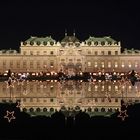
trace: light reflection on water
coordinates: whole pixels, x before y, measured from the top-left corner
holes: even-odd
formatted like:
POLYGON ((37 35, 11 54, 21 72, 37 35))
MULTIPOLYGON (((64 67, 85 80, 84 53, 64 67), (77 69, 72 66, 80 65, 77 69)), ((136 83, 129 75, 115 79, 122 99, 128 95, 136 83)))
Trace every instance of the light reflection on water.
POLYGON ((93 109, 97 108, 101 109, 102 108, 108 109, 109 108, 115 109, 116 108, 120 109, 121 103, 121 99, 124 99, 126 101, 131 101, 135 102, 140 100, 140 82, 137 82, 133 87, 130 82, 120 83, 119 81, 113 82, 109 81, 97 82, 91 82, 69 81, 62 82, 46 81, 33 81, 31 82, 26 81, 19 83, 15 82, 13 87, 7 87, 7 84, 4 82, 0 82, 0 102, 4 102, 4 101, 8 102, 11 100, 16 103, 16 100, 20 100, 22 105, 21 108, 28 108, 26 109, 33 108, 38 108, 38 107, 42 109, 46 107, 47 108, 53 108, 59 110, 60 110, 63 105, 67 108, 74 108, 78 105, 82 110, 86 109, 90 107, 93 109))

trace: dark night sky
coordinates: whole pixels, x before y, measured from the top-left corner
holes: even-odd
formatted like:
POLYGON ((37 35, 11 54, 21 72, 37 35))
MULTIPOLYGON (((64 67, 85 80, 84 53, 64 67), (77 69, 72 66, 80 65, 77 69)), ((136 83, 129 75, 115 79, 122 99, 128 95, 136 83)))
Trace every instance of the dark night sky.
POLYGON ((0 41, 1 43, 0 48, 2 49, 7 48, 18 49, 21 41, 27 40, 30 36, 47 36, 51 35, 54 39, 59 40, 63 39, 65 29, 67 28, 68 34, 72 34, 74 29, 76 30, 76 36, 81 40, 88 39, 89 35, 94 36, 111 36, 115 39, 122 42, 122 47, 133 48, 139 48, 139 38, 140 24, 139 17, 140 9, 138 3, 134 0, 132 2, 125 0, 107 0, 97 1, 91 0, 93 1, 85 0, 81 1, 71 0, 59 0, 43 1, 39 0, 39 1, 32 0, 28 1, 23 0, 14 1, 5 1, 0 3, 0 41))

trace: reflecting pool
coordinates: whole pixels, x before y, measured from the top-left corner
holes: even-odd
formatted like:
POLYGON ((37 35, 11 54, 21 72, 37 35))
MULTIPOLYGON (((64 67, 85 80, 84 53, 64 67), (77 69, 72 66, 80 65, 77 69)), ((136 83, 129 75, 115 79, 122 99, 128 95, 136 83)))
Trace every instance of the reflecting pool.
POLYGON ((40 111, 47 110, 54 110, 58 111, 62 109, 68 109, 70 110, 75 109, 79 109, 83 111, 85 110, 98 111, 105 111, 112 110, 110 111, 120 110, 121 105, 121 101, 122 99, 127 102, 131 102, 135 103, 140 101, 140 82, 136 82, 136 83, 133 87, 129 81, 122 82, 118 81, 111 82, 111 81, 86 82, 80 81, 64 81, 60 82, 56 81, 25 81, 23 82, 15 82, 12 86, 8 86, 6 82, 0 82, 0 102, 15 102, 20 101, 20 109, 29 112, 32 110, 36 110, 40 111))

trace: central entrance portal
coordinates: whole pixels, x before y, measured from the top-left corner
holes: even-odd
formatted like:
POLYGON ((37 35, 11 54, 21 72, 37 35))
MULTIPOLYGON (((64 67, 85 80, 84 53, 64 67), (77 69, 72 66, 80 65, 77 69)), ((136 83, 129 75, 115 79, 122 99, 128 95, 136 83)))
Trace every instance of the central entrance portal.
POLYGON ((78 63, 80 64, 68 63, 66 66, 66 73, 71 76, 75 76, 75 74, 81 71, 82 65, 83 64, 78 63))

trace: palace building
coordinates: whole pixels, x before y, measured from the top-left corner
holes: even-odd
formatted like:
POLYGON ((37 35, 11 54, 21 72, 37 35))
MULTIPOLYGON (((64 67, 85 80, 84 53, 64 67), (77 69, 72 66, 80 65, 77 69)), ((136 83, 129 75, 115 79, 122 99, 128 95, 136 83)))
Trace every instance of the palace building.
POLYGON ((65 36, 61 41, 54 40, 51 36, 43 37, 31 37, 25 41, 21 42, 20 48, 19 52, 15 50, 0 50, 0 73, 4 73, 5 71, 9 69, 13 72, 41 72, 39 71, 48 72, 59 72, 60 70, 69 73, 74 73, 82 71, 83 72, 96 72, 100 70, 106 72, 110 72, 114 71, 119 72, 127 72, 133 70, 139 72, 140 68, 140 50, 136 50, 132 49, 131 50, 125 49, 122 53, 121 48, 121 43, 113 39, 109 36, 99 37, 90 37, 84 41, 80 41, 75 35, 69 36, 66 33, 65 36))

